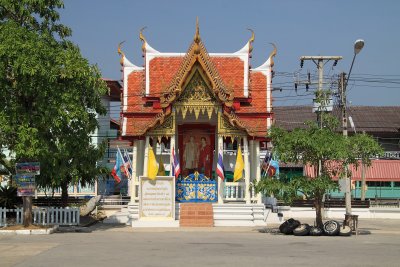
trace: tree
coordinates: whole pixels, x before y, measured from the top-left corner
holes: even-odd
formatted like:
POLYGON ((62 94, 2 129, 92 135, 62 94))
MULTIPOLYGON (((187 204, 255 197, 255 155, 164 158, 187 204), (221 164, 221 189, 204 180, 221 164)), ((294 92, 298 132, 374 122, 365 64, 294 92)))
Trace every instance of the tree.
POLYGON ((361 196, 361 200, 365 200, 366 181, 365 180, 365 167, 371 165, 371 156, 382 154, 383 152, 379 145, 372 137, 365 133, 361 133, 363 134, 358 134, 350 137, 351 149, 355 157, 361 159, 361 169, 362 167, 361 175, 362 185, 361 196))
POLYGON ((278 128, 272 128, 271 135, 275 150, 278 154, 281 161, 286 162, 300 163, 304 165, 311 165, 316 167, 314 175, 309 177, 295 177, 289 182, 278 180, 273 181, 273 179, 269 178, 256 184, 255 188, 257 192, 262 192, 267 188, 280 188, 281 192, 278 196, 284 196, 290 200, 298 197, 298 193, 302 193, 305 198, 313 200, 316 211, 316 222, 321 228, 323 224, 322 220, 323 198, 325 194, 329 191, 337 188, 337 184, 331 179, 334 177, 343 177, 346 165, 351 164, 358 165, 358 152, 361 148, 360 146, 368 146, 368 148, 362 148, 365 153, 362 161, 368 161, 371 156, 381 153, 379 145, 370 137, 365 135, 361 137, 357 135, 351 138, 347 138, 336 132, 338 122, 334 117, 324 114, 322 127, 320 127, 314 122, 308 122, 305 129, 297 128, 291 132, 278 128), (316 166, 321 166, 320 172, 316 166), (362 142, 355 142, 362 139, 362 142))
POLYGON ((100 171, 96 164, 103 154, 104 146, 96 147, 92 145, 90 135, 99 126, 95 116, 106 112, 101 103, 101 97, 107 89, 98 69, 81 56, 79 48, 67 39, 71 31, 65 26, 58 23, 59 15, 56 9, 63 7, 63 2, 58 0, 26 0, 22 1, 0 1, 0 75, 0 146, 9 148, 16 162, 27 161, 41 161, 41 174, 37 178, 38 185, 45 187, 62 187, 64 200, 67 196, 67 186, 72 182, 91 183, 100 171))

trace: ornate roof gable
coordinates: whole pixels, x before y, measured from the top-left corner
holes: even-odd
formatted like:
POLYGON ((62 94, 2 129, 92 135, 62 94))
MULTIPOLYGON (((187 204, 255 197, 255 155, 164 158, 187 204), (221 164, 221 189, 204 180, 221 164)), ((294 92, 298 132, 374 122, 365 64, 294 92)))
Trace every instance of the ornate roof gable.
POLYGON ((220 76, 209 55, 200 37, 199 30, 198 19, 196 22, 196 32, 194 39, 179 68, 171 82, 164 91, 163 95, 160 98, 161 106, 164 108, 170 105, 173 101, 179 97, 183 90, 183 86, 192 69, 196 63, 200 64, 211 85, 214 96, 228 107, 232 106, 234 97, 233 90, 227 88, 220 76))

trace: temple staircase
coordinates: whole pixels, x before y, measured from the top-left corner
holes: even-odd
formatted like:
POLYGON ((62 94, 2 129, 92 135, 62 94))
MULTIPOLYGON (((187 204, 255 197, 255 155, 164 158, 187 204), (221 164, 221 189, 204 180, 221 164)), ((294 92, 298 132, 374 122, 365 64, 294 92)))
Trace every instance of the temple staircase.
POLYGON ((263 204, 258 204, 230 203, 224 204, 213 204, 214 218, 214 226, 266 226, 266 219, 268 212, 263 204))
MULTIPOLYGON (((272 214, 270 209, 265 209, 264 204, 227 203, 226 204, 192 203, 176 203, 175 219, 180 221, 180 226, 190 227, 235 226, 267 226, 267 216, 268 218, 268 223, 271 223, 270 218, 272 214)), ((104 223, 117 223, 129 225, 132 225, 132 222, 138 220, 139 216, 139 203, 129 203, 128 206, 123 208, 118 212, 110 216, 104 220, 104 223)))

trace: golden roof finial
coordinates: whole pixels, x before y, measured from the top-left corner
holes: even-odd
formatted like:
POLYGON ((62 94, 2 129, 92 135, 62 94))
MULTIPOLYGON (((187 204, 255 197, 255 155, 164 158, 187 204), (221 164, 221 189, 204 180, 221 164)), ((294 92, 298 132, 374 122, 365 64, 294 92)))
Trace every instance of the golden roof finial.
POLYGON ((196 32, 194 38, 194 42, 198 43, 200 42, 200 38, 199 27, 198 17, 196 17, 196 32))
POLYGON ((274 62, 273 57, 275 57, 277 53, 277 48, 275 44, 274 43, 270 43, 274 48, 272 52, 271 52, 269 56, 270 62, 270 66, 272 67, 274 66, 274 62))
POLYGON ((255 35, 253 30, 249 28, 248 29, 250 32, 251 30, 252 35, 249 40, 248 43, 249 41, 249 53, 251 53, 253 49, 252 43, 253 43, 255 39, 255 35))
POLYGON ((119 55, 121 56, 120 61, 121 66, 123 66, 125 54, 123 53, 122 48, 121 50, 122 44, 126 41, 123 41, 119 43, 118 46, 118 50, 117 50, 119 55))
POLYGON ((140 29, 139 37, 142 42, 143 42, 142 47, 142 52, 145 53, 146 51, 146 42, 147 42, 143 34, 143 31, 147 28, 146 26, 140 29))

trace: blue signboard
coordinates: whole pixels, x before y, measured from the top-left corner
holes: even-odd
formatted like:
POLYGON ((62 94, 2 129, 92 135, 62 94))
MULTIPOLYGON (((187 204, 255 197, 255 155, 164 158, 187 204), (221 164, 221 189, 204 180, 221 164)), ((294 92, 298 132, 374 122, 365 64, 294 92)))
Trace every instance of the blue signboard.
POLYGON ((16 173, 19 174, 25 174, 40 175, 40 163, 38 162, 26 162, 22 163, 16 163, 16 173))
POLYGON ((17 185, 17 195, 20 196, 34 196, 36 187, 35 180, 35 176, 32 174, 17 174, 14 176, 14 180, 17 185))

